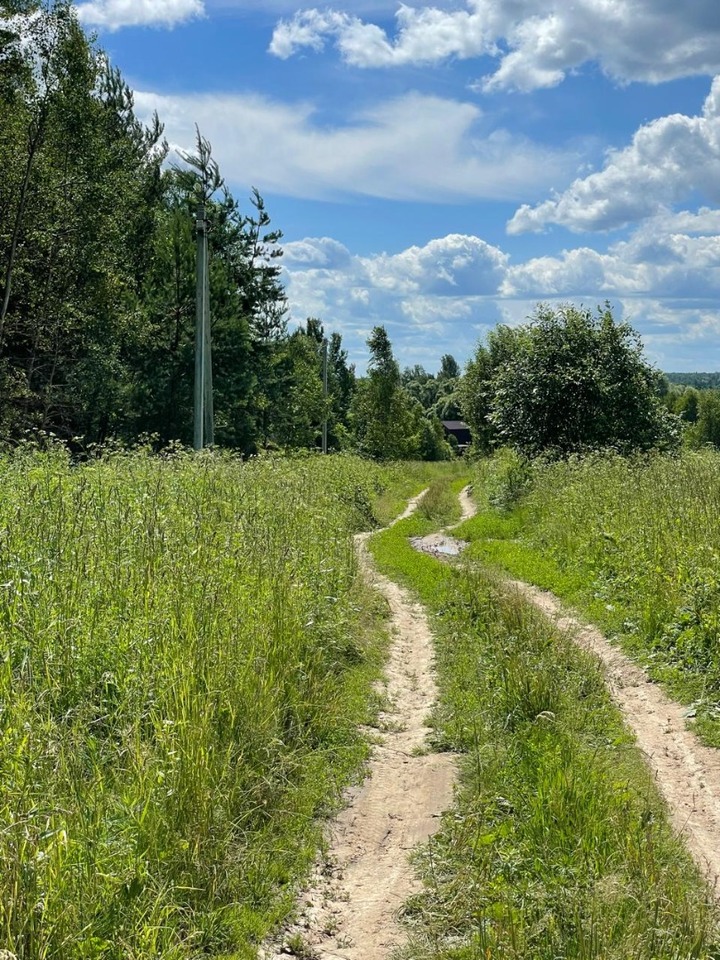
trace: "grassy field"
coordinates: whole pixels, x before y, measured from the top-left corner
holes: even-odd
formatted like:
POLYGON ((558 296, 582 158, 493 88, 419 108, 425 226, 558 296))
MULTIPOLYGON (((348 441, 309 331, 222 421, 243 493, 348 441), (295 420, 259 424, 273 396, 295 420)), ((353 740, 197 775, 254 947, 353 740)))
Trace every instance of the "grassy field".
MULTIPOLYGON (((435 616, 441 701, 432 723, 435 748, 456 750, 461 756, 461 786, 455 808, 446 816, 441 832, 417 858, 426 890, 406 907, 411 943, 403 955, 407 960, 630 960, 684 960, 720 957, 716 911, 708 889, 671 828, 651 777, 607 693, 598 666, 519 597, 508 592, 477 561, 455 568, 411 549, 406 537, 429 532, 452 517, 451 498, 438 491, 434 500, 440 505, 429 517, 416 516, 373 538, 372 548, 383 572, 410 585, 435 616)), ((494 518, 489 512, 466 528, 507 534, 519 524, 517 516, 494 518)))
POLYGON ((344 785, 358 774, 368 748, 356 729, 373 711, 372 683, 383 662, 382 609, 358 580, 351 533, 374 525, 377 499, 383 512, 423 485, 423 471, 382 468, 350 457, 271 459, 243 464, 230 458, 179 455, 165 460, 121 453, 76 468, 62 452, 28 452, 0 458, 0 948, 23 960, 133 960, 255 956, 254 946, 293 905, 294 884, 313 858, 321 838, 318 818, 333 808, 344 785))
MULTIPOLYGON (((464 753, 462 791, 439 837, 418 859, 428 887, 407 909, 414 936, 408 955, 419 960, 701 958, 720 956, 706 889, 667 826, 662 806, 592 663, 475 565, 460 572, 412 550, 405 539, 458 518, 457 491, 468 479, 465 464, 376 466, 352 457, 269 459, 245 463, 219 456, 116 454, 74 467, 63 452, 26 452, 0 458, 0 944, 20 960, 195 960, 200 957, 251 960, 261 939, 292 910, 296 886, 320 846, 323 819, 336 807, 343 787, 359 775, 368 749, 357 725, 371 722, 377 699, 372 687, 384 660, 383 605, 359 583, 351 533, 388 521, 421 486, 431 487, 416 516, 375 539, 374 550, 384 570, 414 587, 436 618, 442 701, 433 720, 435 745, 464 753)), ((473 540, 473 555, 563 592, 618 628, 676 683, 703 684, 701 704, 712 703, 713 545, 717 540, 716 487, 720 458, 702 453, 676 460, 602 461, 531 470, 510 458, 482 466, 475 485, 483 510, 460 531, 473 540), (697 645, 709 667, 678 655, 697 645), (673 646, 660 622, 683 625, 673 646)), ((699 717, 712 729, 712 711, 699 706, 699 717)))
POLYGON ((679 457, 651 456, 630 460, 608 455, 550 465, 526 467, 510 454, 479 464, 475 484, 481 515, 463 527, 461 534, 474 542, 473 555, 551 590, 575 604, 646 665, 652 677, 665 683, 673 696, 692 706, 698 730, 709 743, 720 744, 720 453, 708 450, 684 453, 679 457))

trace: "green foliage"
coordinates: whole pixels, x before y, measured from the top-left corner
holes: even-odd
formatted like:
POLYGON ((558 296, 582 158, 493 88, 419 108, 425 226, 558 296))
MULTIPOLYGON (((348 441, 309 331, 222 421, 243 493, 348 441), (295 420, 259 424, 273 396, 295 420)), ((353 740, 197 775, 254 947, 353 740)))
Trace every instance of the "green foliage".
POLYGON ((695 418, 694 422, 690 416, 686 416, 687 407, 680 414, 692 425, 686 430, 685 437, 688 446, 697 448, 706 445, 720 447, 720 391, 714 390, 705 390, 696 394, 694 406, 695 418))
POLYGON ((458 391, 460 380, 460 371, 456 360, 448 353, 441 358, 441 367, 436 377, 429 373, 420 365, 404 369, 402 376, 403 384, 408 393, 420 402, 426 417, 447 420, 460 419, 460 401, 458 391))
POLYGON ((441 422, 437 417, 423 417, 421 424, 421 431, 419 447, 419 454, 422 459, 428 461, 439 461, 452 459, 454 455, 453 450, 445 437, 445 432, 441 422))
POLYGON ((712 744, 720 743, 720 589, 717 578, 720 504, 720 457, 715 450, 701 450, 672 457, 656 455, 629 460, 606 454, 552 464, 533 464, 531 483, 515 511, 505 518, 495 515, 487 497, 494 487, 492 461, 479 464, 476 489, 488 505, 482 517, 463 527, 463 534, 475 540, 474 553, 563 596, 620 639, 630 652, 645 663, 652 677, 668 683, 674 696, 693 705, 699 730, 712 744), (493 524, 509 521, 509 533, 496 530, 493 524))
POLYGON ((697 372, 683 372, 681 373, 664 373, 665 377, 671 385, 678 385, 682 387, 691 387, 699 391, 710 389, 720 389, 720 372, 714 372, 705 373, 697 372))
POLYGON ((512 508, 528 491, 532 485, 533 469, 532 463, 512 449, 508 448, 503 448, 484 464, 484 486, 489 503, 495 508, 501 511, 506 511, 512 508))
POLYGON ((685 423, 696 423, 698 418, 700 399, 700 393, 693 388, 686 388, 679 397, 674 407, 673 412, 677 413, 685 423))
POLYGON ((54 429, 68 436, 80 431, 97 437, 111 429, 116 410, 122 406, 123 349, 137 339, 140 327, 135 298, 140 267, 149 260, 153 204, 164 151, 159 123, 146 130, 133 118, 131 93, 118 75, 89 43, 67 2, 43 6, 22 24, 16 84, 0 98, 0 163, 4 172, 0 185, 0 378, 2 382, 0 420, 6 432, 18 433, 33 428, 54 429))
POLYGON ((399 367, 393 355, 391 343, 384 327, 376 326, 367 342, 371 353, 367 377, 359 382, 350 409, 350 418, 358 451, 379 460, 416 459, 419 455, 423 418, 421 405, 412 399, 403 387, 399 367))
MULTIPOLYGON (((313 445, 324 412, 317 401, 318 370, 310 371, 308 352, 287 337, 284 290, 280 281, 281 232, 273 228, 262 197, 253 189, 248 212, 242 210, 226 188, 208 142, 198 133, 197 148, 181 166, 162 171, 167 149, 157 117, 147 128, 135 118, 132 91, 78 24, 73 6, 63 0, 40 5, 35 16, 14 20, 3 41, 0 75, 0 370, 0 431, 13 439, 35 430, 52 431, 66 440, 81 435, 86 443, 151 434, 159 445, 192 439, 195 305, 195 224, 198 201, 205 202, 209 224, 210 282, 217 443, 251 453, 264 446, 313 445)), ((330 341, 340 426, 347 416, 352 382, 338 334, 330 341)))
POLYGON ((612 447, 624 451, 671 447, 679 440, 677 427, 658 398, 658 375, 644 361, 638 336, 627 323, 616 324, 608 305, 595 315, 567 304, 558 308, 540 305, 530 323, 515 329, 500 327, 489 336, 487 346, 480 346, 466 373, 462 390, 464 415, 473 430, 476 445, 485 450, 494 445, 510 445, 529 458, 542 454, 559 456, 594 448, 612 447))
POLYGON ((21 960, 149 957, 254 956, 254 946, 292 905, 294 882, 311 864, 320 836, 315 816, 331 808, 367 753, 357 725, 368 720, 368 705, 380 661, 375 604, 358 583, 350 533, 366 524, 375 495, 395 474, 354 458, 257 459, 248 463, 218 456, 115 454, 74 467, 61 449, 42 454, 30 449, 1 457, 0 662, 0 944, 21 960))

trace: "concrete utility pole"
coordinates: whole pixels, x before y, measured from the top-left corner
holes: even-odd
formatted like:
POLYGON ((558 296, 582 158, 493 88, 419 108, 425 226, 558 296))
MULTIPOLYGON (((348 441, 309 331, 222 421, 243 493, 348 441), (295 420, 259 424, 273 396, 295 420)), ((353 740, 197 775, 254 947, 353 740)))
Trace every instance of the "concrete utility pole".
POLYGON ((214 418, 209 298, 209 269, 207 231, 208 226, 205 203, 199 203, 196 222, 197 240, 196 285, 195 375, 194 394, 194 449, 199 450, 214 443, 214 418))
POLYGON ((328 343, 327 339, 323 339, 323 385, 324 407, 324 416, 322 430, 322 454, 328 454, 328 413, 327 409, 328 389, 328 343))

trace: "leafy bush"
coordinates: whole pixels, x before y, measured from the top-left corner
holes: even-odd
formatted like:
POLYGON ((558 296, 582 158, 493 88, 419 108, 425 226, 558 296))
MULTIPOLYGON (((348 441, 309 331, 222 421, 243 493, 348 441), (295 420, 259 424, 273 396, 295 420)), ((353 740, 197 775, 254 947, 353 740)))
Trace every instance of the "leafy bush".
POLYGON ((608 304, 596 314, 568 304, 555 308, 541 304, 529 323, 517 328, 501 326, 489 334, 487 346, 480 345, 467 370, 461 390, 464 414, 472 429, 475 442, 482 450, 507 444, 530 458, 540 455, 562 457, 575 452, 612 447, 623 452, 676 447, 680 438, 679 420, 667 411, 659 399, 660 376, 643 359, 639 337, 627 323, 616 324, 608 304))

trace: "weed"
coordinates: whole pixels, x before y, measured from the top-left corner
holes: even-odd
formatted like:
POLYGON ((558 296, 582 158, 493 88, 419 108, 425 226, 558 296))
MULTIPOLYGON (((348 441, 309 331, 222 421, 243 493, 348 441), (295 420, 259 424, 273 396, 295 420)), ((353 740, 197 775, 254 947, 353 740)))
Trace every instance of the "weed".
POLYGON ((492 467, 481 466, 476 487, 483 508, 480 516, 465 526, 460 534, 474 540, 473 554, 554 591, 575 604, 610 633, 618 636, 631 654, 642 660, 653 678, 669 684, 671 695, 694 706, 698 728, 708 742, 720 745, 720 580, 718 576, 720 528, 720 454, 704 449, 674 457, 657 455, 626 459, 609 453, 533 468, 533 484, 510 514, 497 514, 490 502, 492 467))
POLYGON ((372 717, 371 690, 384 656, 378 603, 358 581, 351 534, 365 525, 378 490, 399 486, 400 471, 348 457, 255 460, 244 464, 229 456, 181 453, 162 460, 142 454, 113 453, 76 468, 60 449, 41 454, 28 449, 0 459, 0 945, 21 960, 136 960, 154 955, 173 960, 233 953, 244 958, 292 906, 294 884, 311 863, 321 835, 317 817, 331 811, 368 754, 357 725, 372 717))

